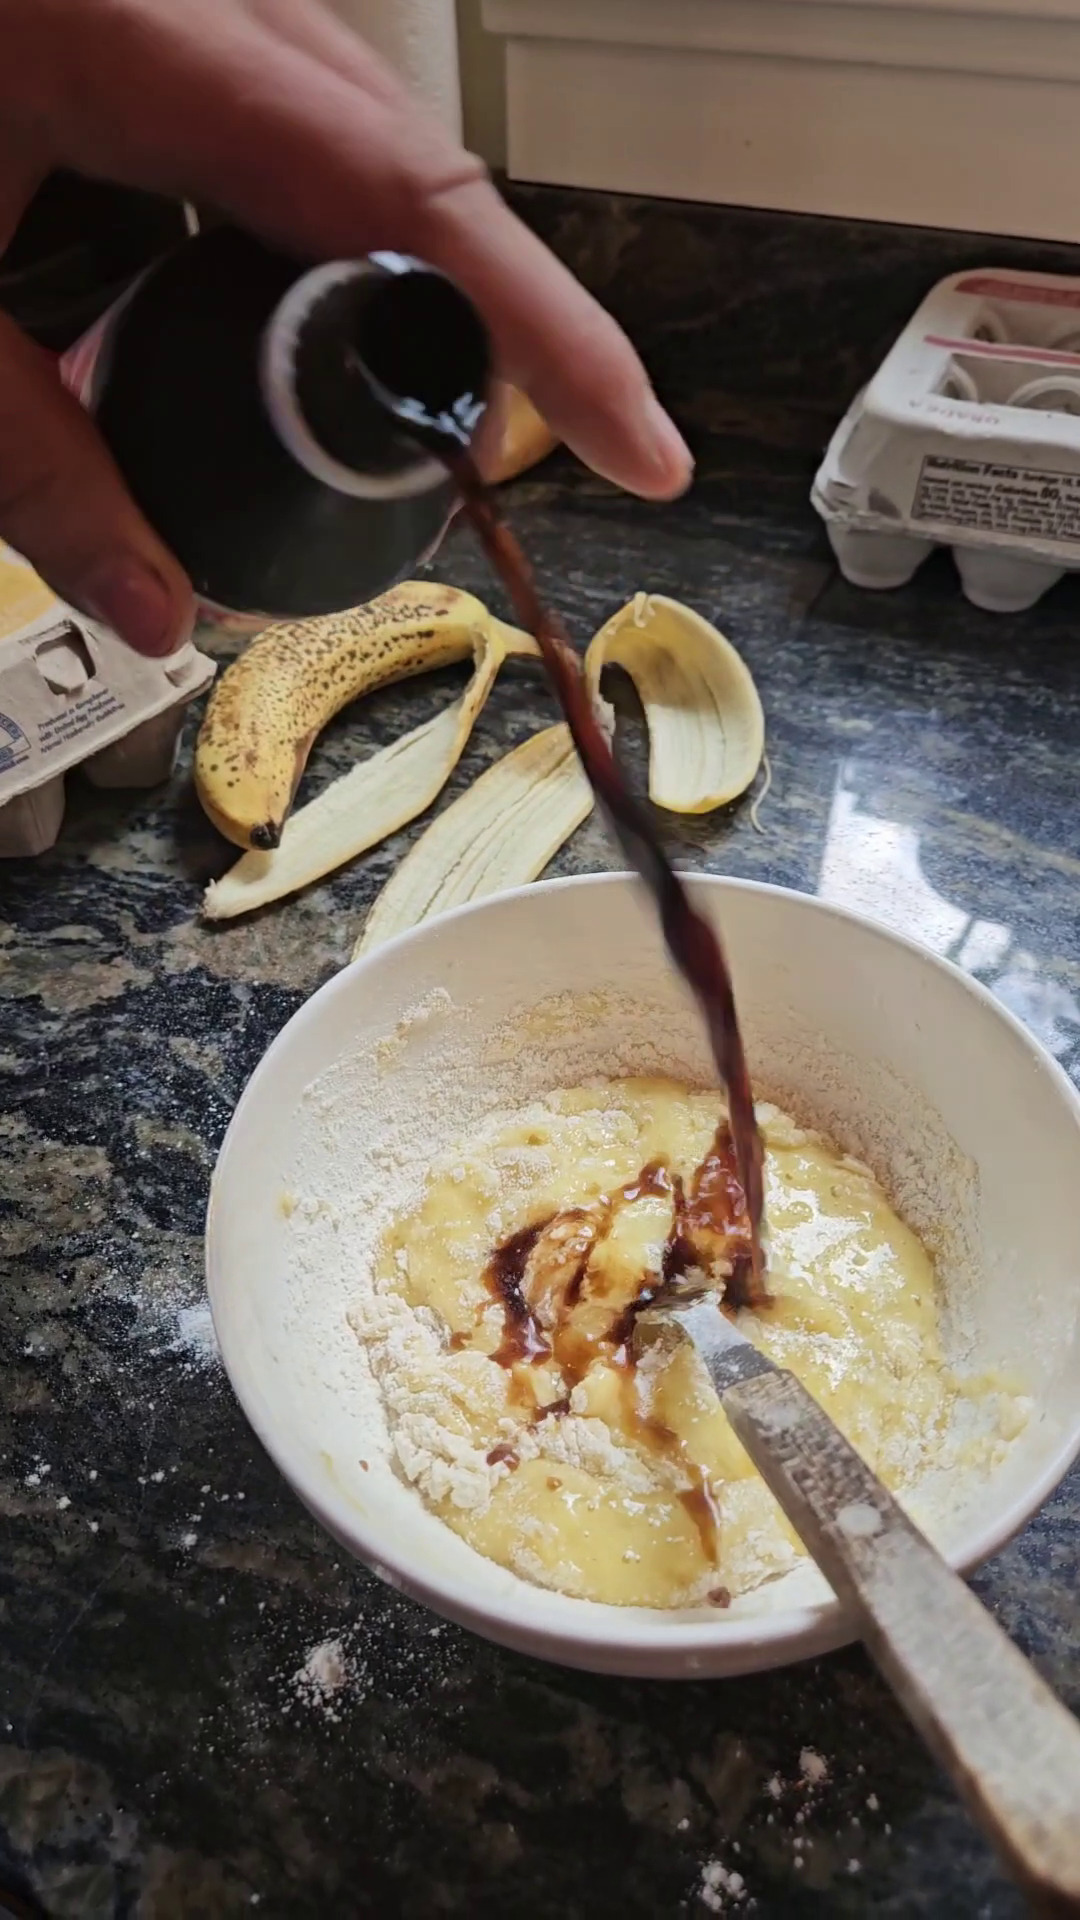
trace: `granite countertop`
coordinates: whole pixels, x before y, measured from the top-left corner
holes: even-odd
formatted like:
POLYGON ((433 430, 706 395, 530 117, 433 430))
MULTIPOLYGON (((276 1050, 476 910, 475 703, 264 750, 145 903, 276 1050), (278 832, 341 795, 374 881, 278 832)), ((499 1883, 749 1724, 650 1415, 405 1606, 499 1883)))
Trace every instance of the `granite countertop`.
MULTIPOLYGON (((196 924, 201 885, 227 863, 188 786, 193 716, 180 772, 153 794, 97 794, 74 779, 63 837, 51 855, 2 868, 2 1249, 0 1877, 14 1909, 82 1920, 341 1915, 567 1920, 706 1914, 1014 1916, 1021 1907, 860 1650, 783 1672, 721 1684, 641 1684, 559 1671, 502 1652, 434 1619, 349 1562, 304 1513, 257 1446, 223 1377, 201 1289, 201 1229, 212 1160, 243 1082, 284 1020, 342 961, 406 834, 295 902, 216 932, 196 924), (321 1691, 330 1642, 342 1643, 345 1684, 321 1691)), ((961 264, 1067 264, 1061 250, 537 192, 521 196, 531 217, 631 324, 700 456, 695 493, 665 509, 621 498, 560 455, 513 489, 515 519, 553 597, 580 637, 641 586, 676 594, 722 625, 753 668, 766 710, 773 782, 755 833, 746 806, 671 831, 686 864, 777 881, 877 912, 967 966, 1027 1022, 1071 1073, 1080 1074, 1080 950, 1075 763, 1080 740, 1080 587, 1070 583, 1022 619, 978 614, 940 556, 905 591, 874 598, 840 582, 806 497, 817 455, 840 412, 929 283, 961 264)), ((1065 1699, 1080 1708, 1080 1472, 1073 1472, 1022 1536, 977 1577, 977 1590, 1065 1699)), ((313 754, 306 790, 435 710, 461 678, 452 672, 376 696, 334 724, 313 754)), ((503 675, 451 790, 549 717, 550 701, 532 669, 503 675)), ((490 587, 466 533, 456 532, 438 558, 442 576, 486 594, 490 587)), ((595 820, 575 835, 554 870, 600 869, 612 856, 595 820)))

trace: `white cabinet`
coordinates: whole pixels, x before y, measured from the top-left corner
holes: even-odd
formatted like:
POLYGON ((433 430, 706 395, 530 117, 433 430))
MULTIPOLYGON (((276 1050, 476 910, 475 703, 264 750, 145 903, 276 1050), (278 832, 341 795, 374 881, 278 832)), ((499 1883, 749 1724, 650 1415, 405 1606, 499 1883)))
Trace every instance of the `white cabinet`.
POLYGON ((484 26, 505 38, 509 173, 524 180, 1080 241, 1080 0, 688 0, 482 0, 484 26))

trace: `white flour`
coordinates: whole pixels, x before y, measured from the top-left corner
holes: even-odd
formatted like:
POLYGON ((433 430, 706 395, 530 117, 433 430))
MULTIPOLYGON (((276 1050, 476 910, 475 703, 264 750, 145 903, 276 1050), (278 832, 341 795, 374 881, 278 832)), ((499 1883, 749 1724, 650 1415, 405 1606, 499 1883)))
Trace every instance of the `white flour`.
MULTIPOLYGON (((687 1005, 619 992, 556 996, 498 1026, 479 1007, 460 1007, 440 988, 405 1014, 392 1035, 345 1058, 308 1088, 302 1100, 293 1164, 282 1170, 282 1212, 287 1218, 291 1276, 279 1333, 301 1403, 333 1437, 324 1448, 352 1488, 368 1491, 353 1468, 366 1461, 373 1493, 393 1462, 385 1416, 367 1352, 348 1324, 348 1316, 391 1355, 438 1351, 442 1334, 433 1322, 372 1284, 373 1254, 388 1221, 417 1202, 432 1161, 497 1111, 515 1110, 554 1087, 635 1074, 667 1074, 699 1086, 711 1080, 696 1015, 687 1005)), ((971 1171, 926 1103, 880 1068, 843 1060, 790 1019, 749 1040, 757 1090, 866 1161, 935 1256, 947 1303, 944 1332, 952 1357, 961 1364, 971 1345, 970 1296, 978 1249, 977 1198, 971 1171)), ((468 1447, 447 1448, 438 1408, 420 1403, 397 1409, 410 1477, 445 1463, 444 1489, 463 1504, 486 1497, 492 1469, 468 1447)), ((922 1524, 932 1524, 956 1502, 952 1481, 918 1504, 922 1524)), ((570 1421, 568 1446, 604 1446, 596 1422, 570 1421)), ((381 1368, 383 1389, 393 1403, 393 1369, 381 1368)))
POLYGON ((321 1709, 325 1717, 332 1721, 339 1717, 334 1703, 336 1698, 349 1683, 350 1669, 343 1642, 340 1638, 332 1638, 312 1646, 303 1663, 293 1676, 293 1686, 299 1700, 307 1707, 321 1709))
POLYGON ((180 1307, 176 1313, 174 1336, 170 1344, 170 1350, 182 1354, 191 1367, 199 1370, 221 1365, 221 1357, 208 1300, 180 1307))
POLYGON ((731 1905, 737 1905, 746 1900, 746 1883, 741 1873, 728 1869, 716 1858, 704 1863, 701 1870, 700 1900, 713 1913, 722 1913, 729 1910, 731 1905))
POLYGON ((827 1779, 829 1770, 827 1761, 812 1748, 806 1747, 801 1750, 799 1758, 800 1771, 804 1779, 811 1785, 819 1785, 827 1779))

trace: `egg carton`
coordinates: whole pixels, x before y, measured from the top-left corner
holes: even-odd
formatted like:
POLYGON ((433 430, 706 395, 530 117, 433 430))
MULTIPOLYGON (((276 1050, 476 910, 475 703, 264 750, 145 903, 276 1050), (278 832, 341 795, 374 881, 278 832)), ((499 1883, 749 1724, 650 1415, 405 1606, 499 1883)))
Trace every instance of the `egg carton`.
POLYGON ((21 557, 0 545, 0 857, 24 857, 45 851, 57 841, 66 806, 65 775, 79 763, 98 787, 143 787, 158 784, 173 771, 186 704, 209 685, 217 669, 190 642, 166 659, 152 660, 133 653, 112 631, 58 600, 21 557))
POLYGON ((906 584, 935 547, 951 548, 966 598, 990 612, 1017 612, 1031 607, 1066 573, 1080 569, 1080 278, 990 268, 949 276, 931 291, 834 434, 813 485, 811 500, 824 521, 842 573, 855 586, 884 590, 906 584))

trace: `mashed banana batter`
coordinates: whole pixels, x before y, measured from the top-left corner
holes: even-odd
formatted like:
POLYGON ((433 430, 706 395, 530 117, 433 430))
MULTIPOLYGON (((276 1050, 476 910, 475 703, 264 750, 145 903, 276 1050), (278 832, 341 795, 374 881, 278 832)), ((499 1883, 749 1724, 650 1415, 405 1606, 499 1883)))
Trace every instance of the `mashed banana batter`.
POLYGON ((934 1273, 928 1256, 867 1169, 768 1106, 758 1108, 766 1145, 767 1299, 750 1280, 748 1226, 718 1094, 642 1078, 555 1092, 515 1115, 495 1117, 468 1145, 433 1168, 419 1206, 390 1225, 380 1248, 375 1290, 351 1316, 381 1384, 399 1464, 443 1520, 482 1553, 534 1582, 601 1602, 667 1607, 728 1599, 791 1567, 802 1548, 732 1432, 692 1349, 635 1351, 634 1315, 665 1276, 692 1271, 709 1276, 753 1340, 800 1376, 887 1485, 902 1490, 945 1461, 958 1395, 992 1391, 954 1378, 939 1346, 934 1273))

